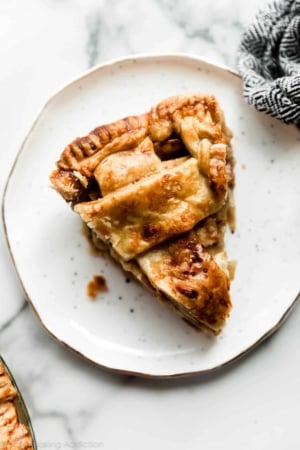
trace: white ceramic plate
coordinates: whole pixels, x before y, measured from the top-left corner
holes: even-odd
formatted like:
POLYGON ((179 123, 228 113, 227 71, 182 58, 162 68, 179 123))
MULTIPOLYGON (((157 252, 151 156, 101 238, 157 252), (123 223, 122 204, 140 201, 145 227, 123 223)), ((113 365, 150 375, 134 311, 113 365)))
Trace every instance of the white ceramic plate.
POLYGON ((81 355, 97 364, 120 371, 149 376, 174 376, 210 371, 231 362, 255 346, 278 327, 296 302, 299 290, 300 244, 300 185, 299 181, 300 151, 299 132, 251 109, 243 100, 239 75, 230 70, 188 55, 141 55, 107 63, 92 70, 64 87, 47 102, 26 138, 9 178, 4 198, 4 219, 9 247, 26 296, 46 329, 61 342, 81 355), (81 231, 81 221, 57 193, 49 187, 48 177, 63 148, 74 138, 85 134, 98 125, 132 114, 142 113, 168 95, 199 91, 216 94, 225 112, 228 123, 235 135, 237 228, 236 234, 227 236, 227 244, 230 257, 238 261, 236 277, 232 285, 233 311, 224 332, 218 337, 209 337, 196 331, 152 297, 145 289, 129 278, 109 259, 91 253, 87 242, 81 231), (86 295, 86 284, 97 273, 105 276, 109 290, 92 302, 86 295))

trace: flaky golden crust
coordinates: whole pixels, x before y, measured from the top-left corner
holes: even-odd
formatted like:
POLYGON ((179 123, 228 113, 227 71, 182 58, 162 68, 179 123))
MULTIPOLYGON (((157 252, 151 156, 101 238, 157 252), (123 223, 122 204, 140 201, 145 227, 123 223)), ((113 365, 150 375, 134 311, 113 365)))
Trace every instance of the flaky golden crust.
MULTIPOLYGON (((105 157, 113 153, 136 147, 148 136, 156 146, 165 143, 166 153, 170 148, 168 142, 174 135, 179 136, 192 154, 196 157, 199 144, 205 146, 204 154, 210 153, 203 162, 203 169, 207 174, 212 182, 221 190, 225 177, 225 168, 218 163, 219 153, 223 149, 222 144, 230 144, 231 133, 225 124, 222 112, 214 96, 210 95, 195 94, 190 96, 177 96, 171 97, 161 102, 147 113, 139 116, 131 116, 118 121, 95 128, 87 136, 75 139, 63 151, 57 164, 57 169, 53 171, 50 177, 52 184, 66 200, 78 202, 92 177, 96 168, 105 157), (209 159, 211 164, 206 166, 209 159)), ((164 145, 160 145, 161 157, 164 158, 164 145)))
POLYGON ((16 390, 12 384, 6 372, 0 362, 0 402, 4 401, 5 400, 9 400, 13 399, 16 395, 16 390))
POLYGON ((217 333, 223 326, 227 317, 231 304, 229 293, 229 275, 221 269, 207 250, 202 246, 196 233, 193 231, 166 245, 161 245, 138 258, 138 263, 151 282, 153 287, 164 294, 185 317, 195 324, 202 323, 217 333))
POLYGON ((125 260, 129 260, 172 236, 181 234, 191 229, 202 219, 217 211, 224 202, 223 196, 218 200, 209 187, 206 180, 199 171, 197 162, 195 158, 190 158, 175 167, 165 169, 161 168, 160 172, 147 176, 135 183, 130 183, 121 189, 112 192, 100 199, 88 202, 81 203, 75 206, 75 211, 79 213, 84 221, 105 241, 110 242, 115 250, 125 260))
POLYGON ((121 264, 154 292, 161 299, 166 300, 189 321, 198 327, 206 326, 216 334, 220 331, 231 308, 229 292, 230 278, 227 259, 223 241, 225 226, 228 221, 234 229, 232 190, 234 186, 234 161, 231 146, 231 133, 226 125, 223 114, 214 96, 199 94, 169 97, 143 115, 133 116, 96 128, 85 137, 76 139, 65 148, 50 177, 53 186, 73 207, 92 231, 96 241, 100 241, 121 264))
POLYGON ((0 448, 7 450, 32 450, 32 438, 26 426, 19 422, 15 406, 13 402, 17 395, 17 392, 3 366, 0 361, 0 448))

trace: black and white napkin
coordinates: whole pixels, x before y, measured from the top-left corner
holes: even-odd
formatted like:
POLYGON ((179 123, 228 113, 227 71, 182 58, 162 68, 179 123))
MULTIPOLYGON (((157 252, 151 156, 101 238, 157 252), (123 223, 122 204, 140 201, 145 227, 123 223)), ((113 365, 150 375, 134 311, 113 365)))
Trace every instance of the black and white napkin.
POLYGON ((238 55, 238 68, 243 80, 243 89, 245 99, 258 110, 271 115, 286 123, 290 123, 300 126, 300 0, 274 0, 267 4, 265 8, 258 13, 254 21, 243 34, 238 55))

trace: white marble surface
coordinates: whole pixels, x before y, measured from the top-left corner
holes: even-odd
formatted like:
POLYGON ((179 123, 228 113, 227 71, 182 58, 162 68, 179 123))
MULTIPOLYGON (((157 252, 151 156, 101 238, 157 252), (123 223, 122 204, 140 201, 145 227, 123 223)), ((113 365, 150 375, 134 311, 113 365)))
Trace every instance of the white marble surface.
MULTIPOLYGON (((228 368, 214 374, 186 379, 157 381, 117 375, 92 366, 68 351, 48 336, 24 299, 7 252, 4 236, 1 227, 0 252, 1 307, 0 312, 0 351, 14 374, 25 398, 33 423, 39 448, 102 448, 109 450, 159 449, 170 450, 223 449, 252 450, 298 450, 300 445, 298 425, 300 411, 300 336, 299 332, 300 306, 296 307, 282 328, 254 352, 228 368)), ((38 111, 50 94, 67 81, 93 65, 109 59, 137 52, 176 51, 195 53, 235 67, 236 51, 243 27, 253 16, 262 3, 257 0, 245 3, 235 0, 139 0, 26 0, 0 0, 0 97, 1 101, 0 118, 1 129, 0 173, 1 193, 20 144, 38 111)))

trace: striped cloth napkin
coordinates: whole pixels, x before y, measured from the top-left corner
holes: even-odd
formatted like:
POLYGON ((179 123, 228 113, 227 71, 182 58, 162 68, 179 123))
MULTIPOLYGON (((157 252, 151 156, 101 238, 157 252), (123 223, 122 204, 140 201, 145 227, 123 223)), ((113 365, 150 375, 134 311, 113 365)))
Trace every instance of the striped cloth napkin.
POLYGON ((300 126, 300 0, 274 0, 264 7, 257 15, 254 21, 243 33, 238 53, 238 68, 243 80, 243 90, 245 99, 258 110, 271 115, 286 123, 293 124, 300 126))

